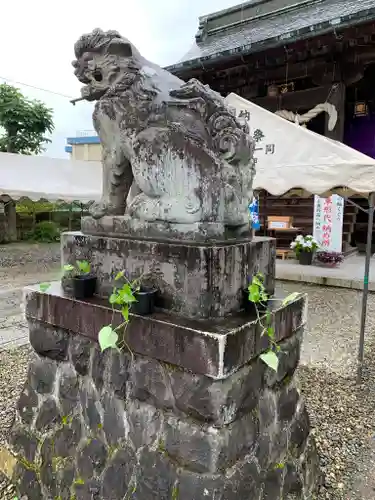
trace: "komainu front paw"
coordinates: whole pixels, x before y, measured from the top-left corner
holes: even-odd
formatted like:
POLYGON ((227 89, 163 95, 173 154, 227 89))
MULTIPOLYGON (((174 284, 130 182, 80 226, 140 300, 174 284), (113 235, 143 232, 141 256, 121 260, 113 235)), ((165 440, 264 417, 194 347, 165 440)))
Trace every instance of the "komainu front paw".
POLYGON ((113 205, 109 203, 103 202, 99 202, 101 203, 95 203, 95 204, 91 206, 90 211, 91 216, 95 219, 99 219, 105 216, 112 215, 124 215, 124 211, 122 209, 120 214, 118 208, 117 208, 113 205))

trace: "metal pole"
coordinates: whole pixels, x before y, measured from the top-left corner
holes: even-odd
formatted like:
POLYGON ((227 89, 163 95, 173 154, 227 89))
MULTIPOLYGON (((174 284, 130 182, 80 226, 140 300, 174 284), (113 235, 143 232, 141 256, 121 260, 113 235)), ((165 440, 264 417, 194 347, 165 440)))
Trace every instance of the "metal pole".
POLYGON ((78 98, 77 98, 70 100, 70 103, 75 106, 76 102, 78 102, 86 99, 84 97, 80 97, 78 98))
POLYGON ((357 377, 357 383, 361 383, 362 379, 363 364, 364 358, 364 347, 365 333, 366 319, 368 295, 370 265, 372 245, 372 239, 375 203, 375 193, 369 193, 369 200, 368 224, 367 233, 367 239, 365 263, 365 267, 363 285, 362 308, 361 314, 360 335, 358 356, 357 377))

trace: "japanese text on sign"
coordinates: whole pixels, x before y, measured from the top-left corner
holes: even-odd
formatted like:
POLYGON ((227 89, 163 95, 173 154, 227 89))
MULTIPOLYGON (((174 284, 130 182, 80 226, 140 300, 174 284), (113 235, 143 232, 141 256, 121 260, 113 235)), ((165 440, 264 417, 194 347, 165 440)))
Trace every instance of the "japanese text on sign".
POLYGON ((334 195, 328 198, 321 198, 315 195, 314 204, 314 229, 313 233, 314 237, 318 242, 320 246, 323 250, 330 251, 341 252, 342 246, 342 233, 344 209, 344 199, 337 195, 334 195))
MULTIPOLYGON (((229 107, 230 110, 236 117, 238 113, 238 118, 243 119, 249 122, 251 117, 250 111, 242 109, 237 113, 237 109, 233 107, 229 107)), ((275 154, 275 144, 271 143, 272 144, 267 144, 263 147, 256 147, 254 151, 263 151, 267 155, 271 155, 275 154)), ((259 129, 255 129, 252 135, 254 139, 257 144, 265 138, 263 132, 259 129)), ((254 158, 254 162, 257 163, 257 158, 254 158)))

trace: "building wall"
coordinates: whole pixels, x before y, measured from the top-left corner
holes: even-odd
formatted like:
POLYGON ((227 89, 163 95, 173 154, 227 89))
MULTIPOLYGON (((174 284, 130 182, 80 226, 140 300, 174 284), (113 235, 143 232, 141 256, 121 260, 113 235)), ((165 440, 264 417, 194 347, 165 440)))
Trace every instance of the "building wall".
POLYGON ((99 138, 97 135, 92 135, 93 133, 78 132, 76 137, 71 137, 67 138, 67 145, 64 150, 69 154, 71 159, 75 160, 92 161, 101 161, 102 154, 102 150, 99 138))
POLYGON ((68 151, 72 160, 96 161, 101 161, 101 154, 102 150, 100 144, 78 144, 76 145, 72 145, 71 151, 68 151))

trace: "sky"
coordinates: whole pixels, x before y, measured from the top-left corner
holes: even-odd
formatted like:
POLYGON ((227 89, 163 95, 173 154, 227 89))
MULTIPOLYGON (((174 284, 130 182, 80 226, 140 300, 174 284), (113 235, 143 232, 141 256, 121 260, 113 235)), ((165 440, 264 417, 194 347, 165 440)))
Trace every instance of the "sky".
POLYGON ((55 128, 51 143, 44 154, 53 157, 67 157, 64 150, 67 136, 75 136, 78 130, 92 130, 91 114, 93 105, 85 102, 71 105, 69 99, 80 96, 80 84, 74 77, 71 62, 74 58, 73 45, 80 35, 96 28, 117 30, 134 44, 146 58, 162 66, 176 63, 192 46, 198 27, 199 16, 240 4, 240 0, 114 0, 99 1, 67 0, 57 4, 48 0, 13 0, 2 5, 0 39, 1 52, 0 83, 4 82, 17 86, 25 96, 43 101, 48 107, 53 108, 55 128), (50 92, 39 90, 33 87, 49 90, 50 92))

